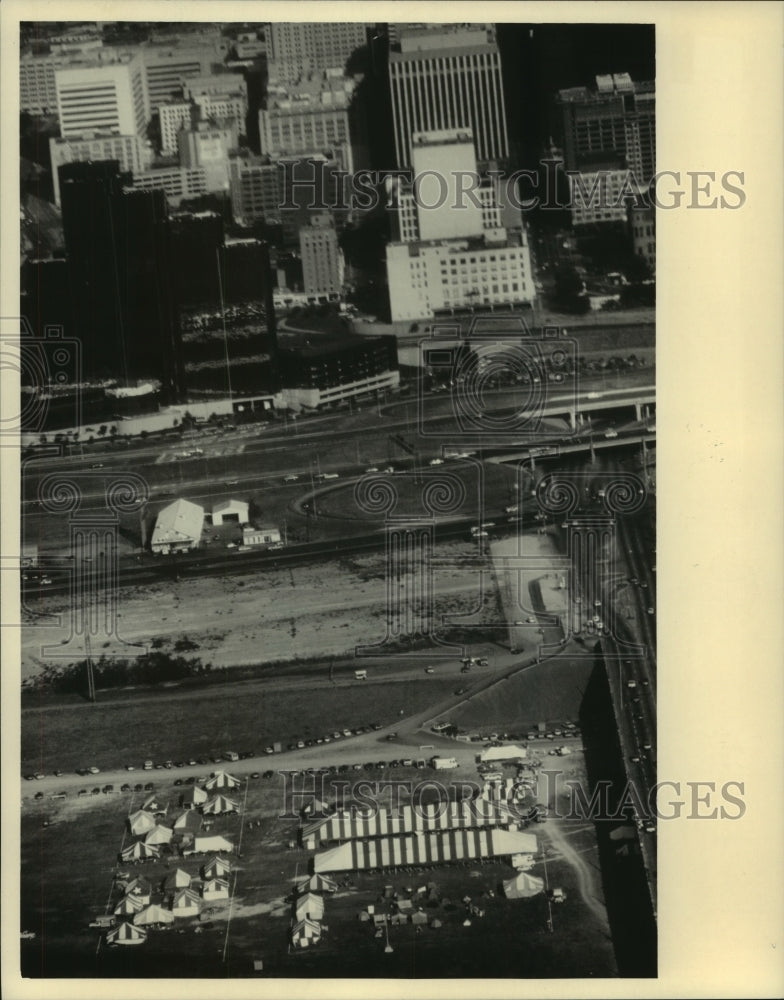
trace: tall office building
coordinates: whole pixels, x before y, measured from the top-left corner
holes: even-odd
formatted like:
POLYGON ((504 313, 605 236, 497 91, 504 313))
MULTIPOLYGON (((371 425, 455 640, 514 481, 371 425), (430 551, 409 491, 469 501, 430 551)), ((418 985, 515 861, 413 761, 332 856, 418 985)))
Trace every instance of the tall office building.
POLYGON ((327 214, 319 214, 312 217, 309 225, 300 229, 300 249, 303 272, 303 287, 306 294, 320 295, 339 294, 342 288, 344 267, 342 253, 338 244, 338 239, 332 218, 327 214))
POLYGON ((162 104, 181 94, 183 83, 190 79, 208 74, 225 59, 229 46, 228 40, 217 38, 213 41, 205 40, 190 44, 185 40, 179 45, 155 45, 145 46, 140 49, 140 57, 143 64, 148 117, 154 115, 162 104))
POLYGON ((304 71, 343 67, 351 54, 366 43, 366 25, 358 22, 272 22, 267 29, 267 56, 273 61, 278 79, 295 79, 304 71))
POLYGON ((129 176, 121 174, 117 161, 65 164, 59 168, 63 224, 74 313, 74 331, 83 344, 83 355, 87 376, 117 378, 127 383, 139 378, 157 378, 160 382, 166 399, 177 399, 183 389, 179 349, 179 332, 170 271, 171 255, 166 199, 162 191, 128 191, 129 176))
POLYGON ((588 168, 599 159, 614 156, 620 159, 641 184, 647 184, 655 172, 655 84, 651 82, 633 82, 628 73, 597 76, 595 88, 578 87, 561 90, 558 95, 558 105, 561 110, 565 164, 568 170, 580 170, 588 168))
POLYGON ((320 71, 305 74, 295 83, 271 83, 268 89, 267 107, 259 112, 259 123, 261 152, 274 157, 284 151, 289 154, 304 154, 327 149, 341 151, 342 167, 351 174, 357 165, 356 131, 350 109, 354 84, 337 73, 320 71))
POLYGON ((137 175, 147 171, 152 163, 153 152, 149 142, 139 135, 119 135, 99 132, 77 138, 50 138, 49 145, 55 204, 60 207, 59 167, 66 163, 108 160, 116 160, 122 173, 130 172, 137 175))
POLYGON ((138 56, 120 56, 116 61, 107 63, 77 62, 55 69, 55 82, 61 137, 80 137, 86 133, 101 131, 117 135, 143 135, 147 121, 142 66, 138 56))
POLYGON ((417 191, 401 190, 398 197, 401 238, 386 245, 387 274, 392 320, 412 320, 465 309, 512 306, 530 302, 535 294, 528 241, 520 212, 503 202, 496 178, 485 178, 475 192, 461 195, 455 171, 476 177, 478 173, 471 132, 463 130, 441 130, 431 133, 415 133, 412 137, 413 170, 422 177, 428 171, 442 179, 428 192, 423 182, 417 191))
POLYGON ((400 32, 399 50, 389 53, 389 71, 397 164, 400 168, 411 167, 413 133, 458 129, 473 132, 478 162, 503 161, 508 157, 508 138, 499 53, 492 26, 440 25, 400 32))

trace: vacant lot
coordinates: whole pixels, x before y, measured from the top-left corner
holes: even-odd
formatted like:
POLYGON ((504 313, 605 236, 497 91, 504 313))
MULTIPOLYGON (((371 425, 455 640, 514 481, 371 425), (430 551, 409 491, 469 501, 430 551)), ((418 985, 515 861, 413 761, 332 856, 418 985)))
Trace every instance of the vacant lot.
MULTIPOLYGON (((356 647, 379 643, 385 638, 389 597, 386 553, 381 552, 313 565, 219 577, 167 581, 149 586, 124 588, 117 592, 118 632, 125 642, 153 645, 168 652, 183 635, 196 644, 193 655, 218 667, 354 654, 356 647)), ((469 560, 477 551, 468 541, 439 545, 434 553, 440 562, 433 576, 435 621, 450 612, 480 611, 481 604, 476 564, 469 560)), ((29 677, 41 671, 43 646, 56 645, 69 635, 69 622, 67 598, 43 598, 37 605, 39 613, 64 616, 61 628, 27 625, 22 632, 22 677, 29 677)), ((138 648, 102 647, 93 642, 93 656, 111 653, 125 657, 139 654, 138 648)), ((494 603, 494 593, 486 596, 494 603)))

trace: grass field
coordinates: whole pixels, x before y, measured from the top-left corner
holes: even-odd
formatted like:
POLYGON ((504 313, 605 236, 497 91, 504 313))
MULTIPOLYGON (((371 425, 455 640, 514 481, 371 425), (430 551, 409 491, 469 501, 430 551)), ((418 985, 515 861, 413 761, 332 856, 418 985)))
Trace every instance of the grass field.
POLYGON ((133 764, 138 768, 144 759, 162 760, 219 754, 226 750, 263 752, 264 746, 280 739, 285 745, 292 740, 322 737, 335 729, 354 728, 376 722, 387 724, 400 717, 401 709, 407 717, 452 692, 454 678, 432 678, 365 685, 361 682, 314 686, 312 679, 296 690, 271 690, 261 681, 238 682, 181 695, 162 691, 142 699, 24 710, 22 717, 22 773, 60 769, 67 771, 95 765, 103 769, 133 764))
POLYGON ((493 729, 515 731, 535 727, 538 722, 559 723, 578 720, 583 697, 595 662, 590 656, 569 658, 558 656, 540 664, 533 665, 477 695, 449 713, 450 719, 466 731, 493 729))

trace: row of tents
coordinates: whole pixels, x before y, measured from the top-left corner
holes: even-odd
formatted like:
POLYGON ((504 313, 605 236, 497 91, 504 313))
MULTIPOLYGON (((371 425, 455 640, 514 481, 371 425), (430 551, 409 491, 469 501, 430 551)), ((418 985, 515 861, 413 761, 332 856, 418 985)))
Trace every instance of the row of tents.
POLYGON ((334 894, 338 887, 335 881, 324 875, 316 873, 301 880, 295 887, 295 896, 291 930, 292 945, 297 949, 304 949, 319 943, 326 928, 323 922, 325 907, 325 900, 323 894, 334 894))

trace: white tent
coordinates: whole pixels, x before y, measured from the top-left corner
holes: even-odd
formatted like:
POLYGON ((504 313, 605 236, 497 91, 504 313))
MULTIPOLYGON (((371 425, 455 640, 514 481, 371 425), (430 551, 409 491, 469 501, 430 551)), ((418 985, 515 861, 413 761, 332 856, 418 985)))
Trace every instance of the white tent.
POLYGON ((169 911, 156 904, 151 904, 134 915, 133 921, 136 926, 147 926, 159 924, 170 924, 174 922, 174 915, 169 911))
POLYGON ((490 747, 482 751, 480 758, 482 762, 491 762, 508 760, 513 759, 525 759, 527 756, 527 749, 516 745, 490 747))
POLYGON ((139 861, 157 858, 160 854, 157 846, 141 840, 137 840, 124 849, 120 855, 122 861, 126 863, 134 861, 139 861))
POLYGON ((204 788, 209 791, 227 788, 231 789, 240 787, 242 783, 241 780, 225 771, 220 770, 214 773, 209 780, 205 782, 204 788))
POLYGON ((173 829, 179 833, 188 832, 195 833, 200 830, 203 822, 200 814, 192 809, 187 809, 176 818, 173 829))
POLYGON ((138 836, 145 834, 155 827, 156 823, 154 816, 151 813, 144 810, 139 810, 129 815, 128 820, 130 831, 133 835, 138 836))
POLYGON ((307 918, 316 921, 321 921, 324 914, 324 902, 323 898, 312 893, 308 893, 298 899, 296 904, 295 915, 297 921, 303 920, 307 918))
POLYGON ((181 799, 183 809, 191 809, 207 801, 209 797, 208 793, 202 788, 194 784, 184 792, 181 799))
POLYGON ((136 945, 144 943, 146 939, 146 932, 141 928, 136 927, 129 923, 125 922, 109 932, 106 939, 108 944, 113 945, 136 945))
POLYGON ((149 831, 145 838, 145 845, 154 845, 167 844, 171 842, 173 836, 173 832, 171 828, 164 825, 157 825, 155 828, 149 831))
POLYGON ((511 899, 529 898, 544 892, 544 879, 522 872, 515 877, 503 883, 503 891, 506 898, 511 899))
POLYGON ((189 917, 199 915, 201 904, 200 896, 190 888, 183 888, 175 894, 172 904, 172 912, 175 917, 189 917))
POLYGON ((221 835, 204 835, 195 837, 193 847, 185 853, 229 852, 233 852, 234 846, 231 841, 221 835))
POLYGON ((229 888, 228 881, 218 878, 211 878, 204 882, 202 889, 202 896, 205 901, 209 901, 229 898, 229 888))
POLYGON ((191 877, 187 872, 180 868, 178 868, 173 874, 172 879, 173 885, 175 889, 189 888, 191 884, 191 877))
POLYGON ((237 802, 223 795, 216 795, 201 807, 204 815, 216 815, 236 812, 240 809, 237 802))

